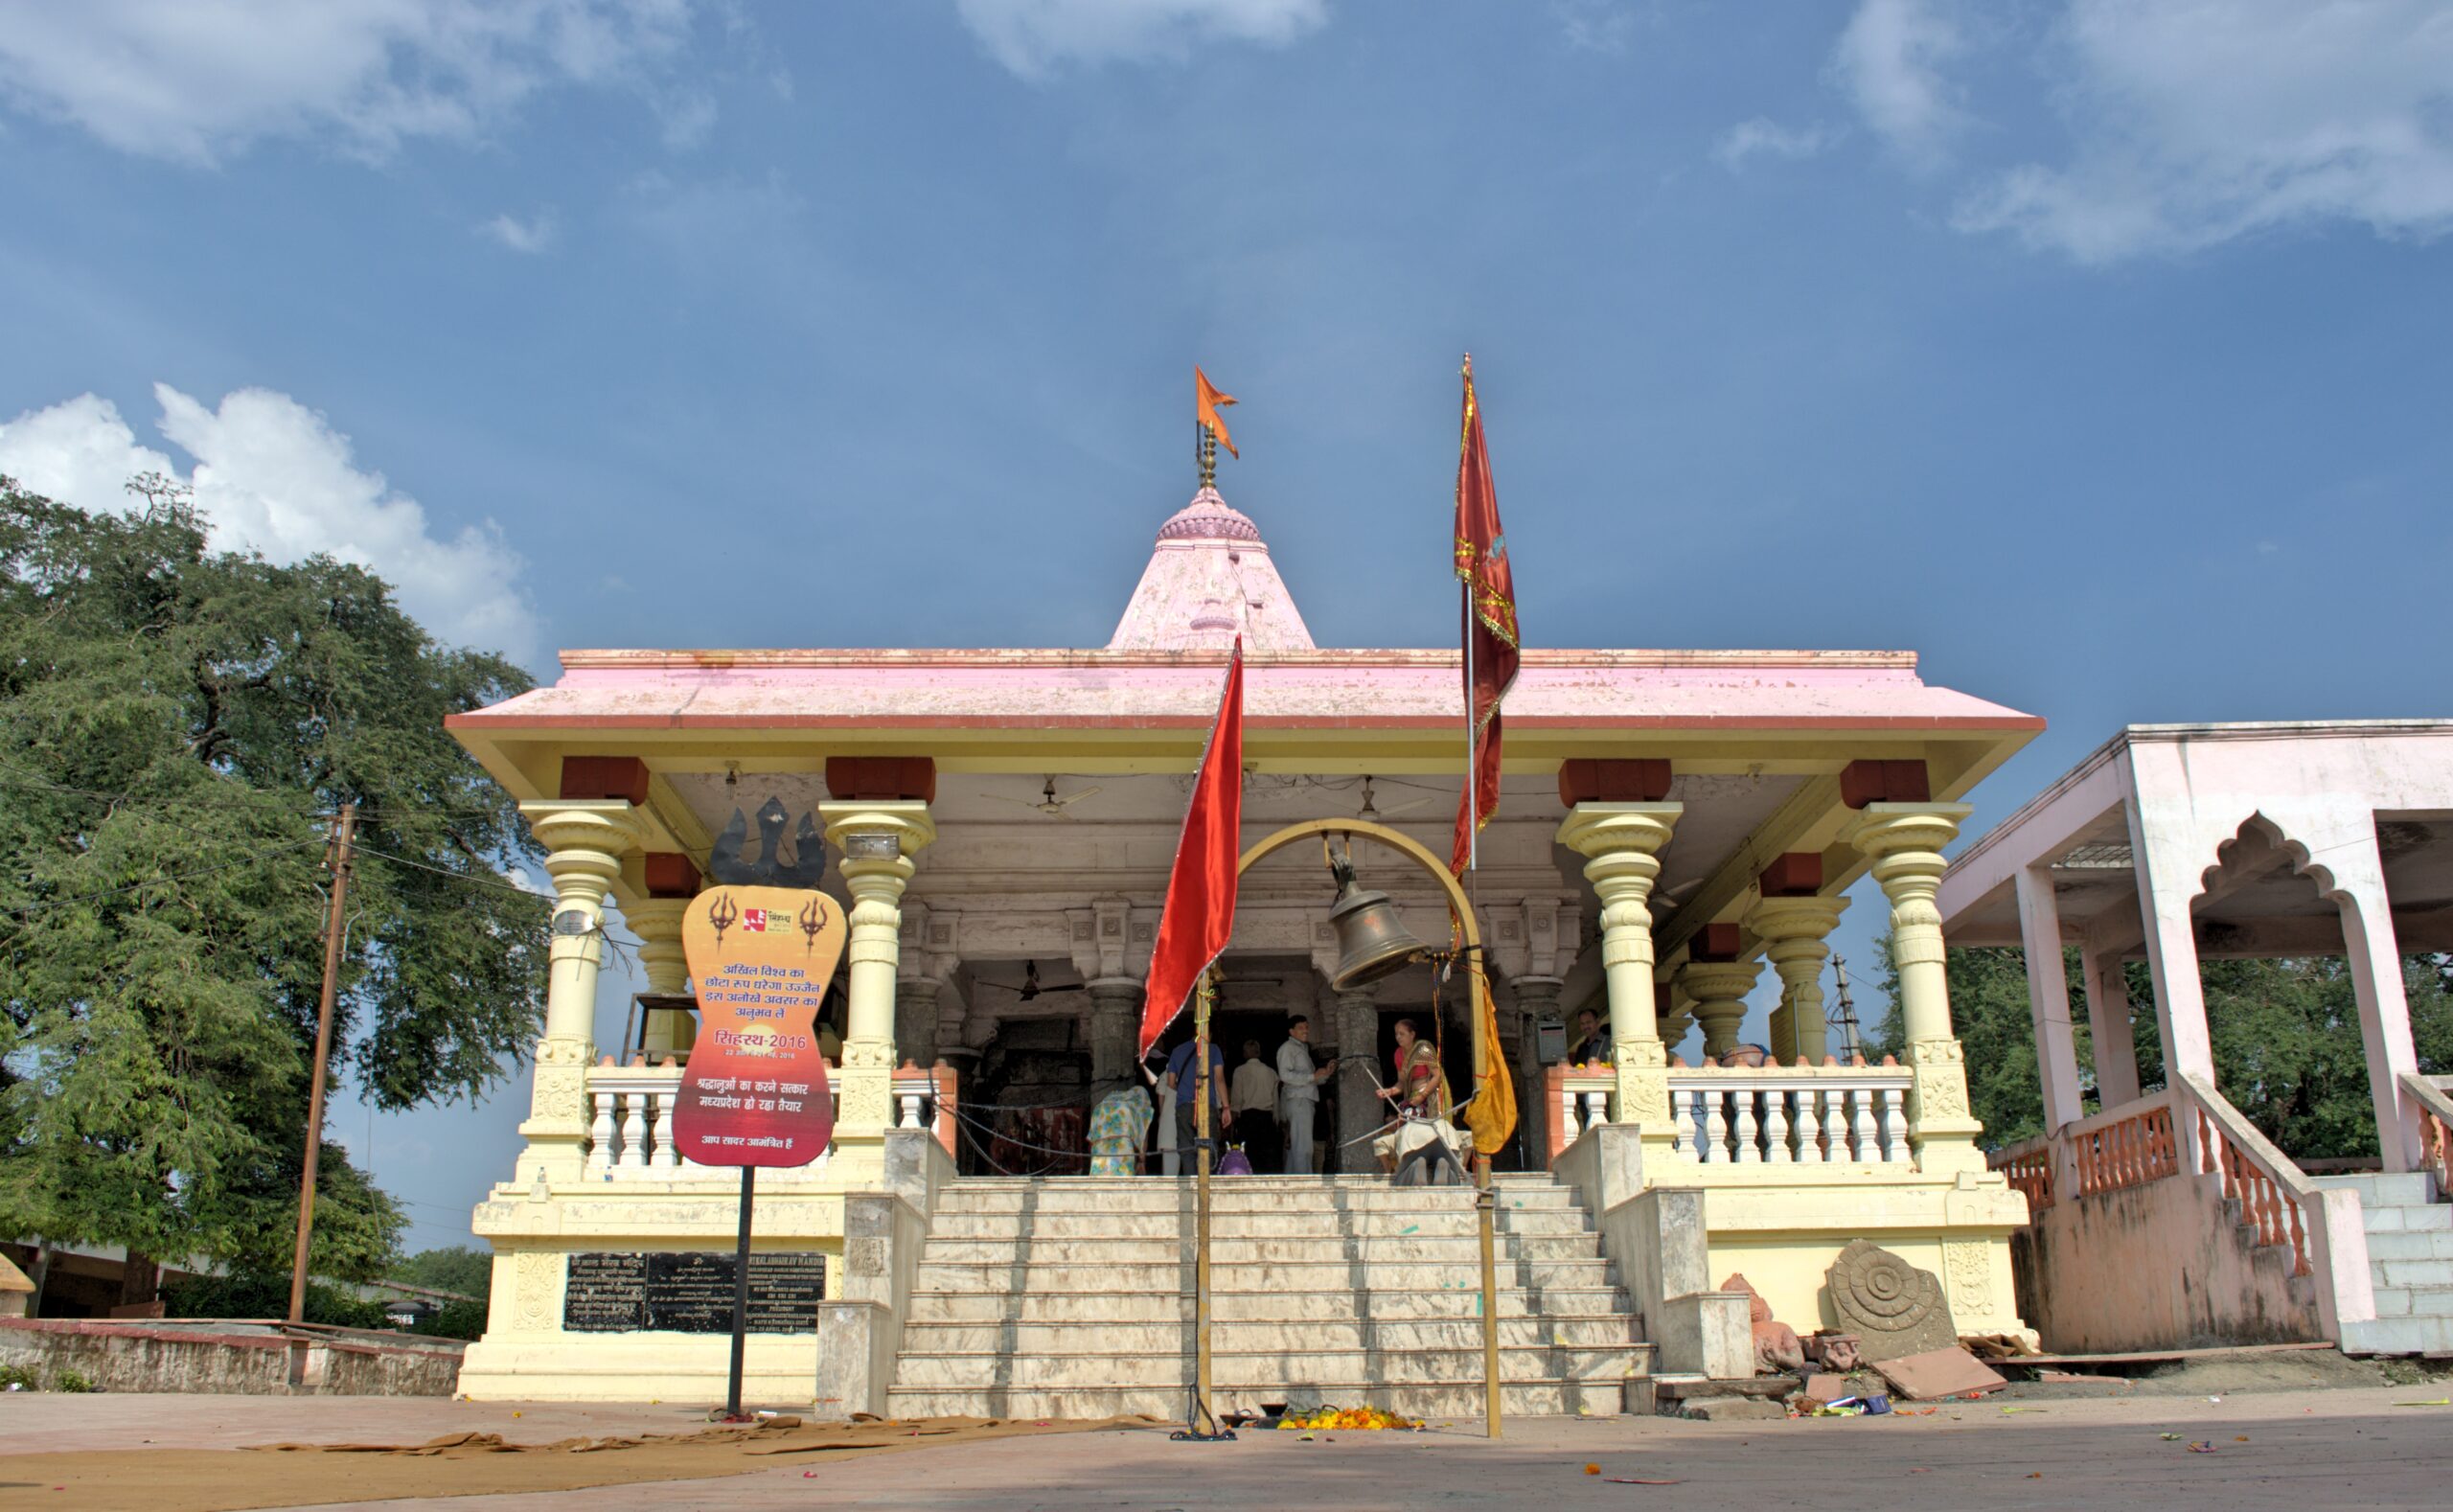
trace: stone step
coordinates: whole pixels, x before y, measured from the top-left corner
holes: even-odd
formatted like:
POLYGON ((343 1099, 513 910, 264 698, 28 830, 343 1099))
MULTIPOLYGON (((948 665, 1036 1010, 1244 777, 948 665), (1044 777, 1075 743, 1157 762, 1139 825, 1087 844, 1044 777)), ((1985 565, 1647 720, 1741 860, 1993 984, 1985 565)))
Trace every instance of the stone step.
MULTIPOLYGON (((1128 1262, 1106 1265, 922 1262, 915 1285, 925 1290, 965 1292, 1084 1292, 1107 1294, 1135 1291, 1171 1293, 1184 1289, 1194 1266, 1187 1260, 1160 1263, 1128 1262)), ((1480 1283, 1479 1259, 1470 1262, 1338 1261, 1323 1263, 1213 1264, 1213 1286, 1238 1290, 1350 1291, 1359 1285, 1381 1291, 1477 1290, 1480 1283)), ((1497 1281, 1502 1287, 1595 1289, 1613 1285, 1607 1260, 1529 1260, 1502 1261, 1497 1281)))
POLYGON ((2453 1204, 2432 1203, 2428 1204, 2373 1205, 2363 1208, 2363 1226, 2370 1234, 2407 1231, 2453 1232, 2453 1204))
MULTIPOLYGON (((1000 1212, 1051 1213, 1193 1213, 1198 1202, 1191 1182, 1144 1180, 1129 1183, 1090 1184, 1086 1178, 1081 1185, 1052 1182, 1040 1189, 968 1190, 959 1184, 940 1190, 932 1211, 936 1215, 1000 1212)), ((1211 1212, 1322 1212, 1472 1210, 1474 1194, 1467 1188, 1393 1187, 1384 1183, 1338 1190, 1317 1186, 1246 1186, 1238 1180, 1213 1185, 1211 1212)), ((1501 1210, 1583 1211, 1572 1189, 1555 1186, 1500 1189, 1494 1202, 1501 1210)))
MULTIPOLYGON (((956 1416, 1041 1419, 1094 1419, 1138 1413, 1173 1422, 1186 1417, 1190 1389, 1181 1383, 1167 1386, 1092 1386, 1059 1389, 997 1388, 985 1389, 892 1387, 887 1398, 890 1417, 956 1416)), ((1302 1383, 1301 1390, 1340 1407, 1371 1407, 1425 1420, 1479 1418, 1485 1407, 1480 1384, 1392 1384, 1353 1381, 1302 1383)), ((1622 1412, 1622 1387, 1619 1382, 1549 1379, 1502 1382, 1502 1408, 1509 1416, 1612 1416, 1622 1412)), ((1220 1411, 1253 1409, 1288 1399, 1289 1387, 1279 1385, 1215 1388, 1215 1405, 1220 1411)))
POLYGON ((2367 1236, 2368 1253, 2373 1264, 2388 1260, 2404 1261, 2441 1259, 2453 1260, 2453 1225, 2442 1228, 2373 1231, 2367 1236))
MULTIPOLYGON (((1015 1387, 1058 1389, 1075 1386, 1180 1386, 1190 1378, 1192 1356, 1180 1342, 1144 1353, 1009 1354, 993 1351, 905 1353, 896 1374, 898 1387, 1015 1387)), ((1381 1380, 1392 1383, 1479 1382, 1485 1358, 1479 1345, 1469 1348, 1421 1349, 1395 1353, 1321 1349, 1212 1350, 1213 1381, 1221 1389, 1329 1380, 1381 1380)), ((1623 1380, 1647 1358, 1627 1344, 1608 1347, 1502 1348, 1500 1362, 1501 1379, 1623 1380)))
POLYGON ((2453 1354, 2453 1317, 2409 1316, 2342 1323, 2341 1348, 2346 1354, 2372 1355, 2453 1354))
MULTIPOLYGON (((914 1291, 909 1308, 911 1322, 1008 1323, 1189 1321, 1195 1309, 1192 1296, 1178 1290, 1150 1292, 1030 1293, 914 1291)), ((1348 1289, 1305 1292, 1212 1290, 1213 1317, 1222 1322, 1263 1321, 1282 1326, 1368 1320, 1479 1318, 1479 1291, 1369 1292, 1348 1289)), ((1496 1298, 1501 1317, 1625 1316, 1625 1297, 1615 1286, 1587 1289, 1502 1290, 1496 1298)))
POLYGON ((2373 1291, 2379 1318, 2418 1317, 2421 1317, 2453 1318, 2453 1288, 2418 1288, 2378 1286, 2373 1291))
POLYGON ((2397 1288, 2427 1288, 2453 1287, 2453 1259, 2396 1260, 2374 1260, 2372 1267, 2376 1284, 2397 1288))
MULTIPOLYGON (((912 1358, 962 1354, 994 1354, 1063 1356, 1181 1354, 1196 1347, 1189 1317, 1155 1321, 1086 1320, 1060 1322, 907 1322, 903 1330, 903 1350, 912 1358)), ((1478 1317, 1430 1320, 1213 1321, 1212 1348, 1220 1351, 1265 1352, 1292 1346, 1305 1352, 1455 1350, 1479 1350, 1482 1326, 1478 1317)), ((1632 1321, 1624 1313, 1573 1317, 1555 1315, 1501 1317, 1502 1349, 1636 1348, 1632 1321)))
MULTIPOLYGON (((1209 1247, 1213 1266, 1252 1263, 1320 1264, 1346 1261, 1378 1265, 1404 1263, 1479 1263, 1479 1242, 1477 1235, 1413 1235, 1363 1237, 1213 1238, 1209 1247)), ((1196 1246, 1185 1238, 1032 1238, 1028 1240, 940 1238, 931 1233, 921 1254, 922 1267, 964 1264, 1109 1265, 1192 1263, 1196 1246)), ((1502 1233, 1495 1236, 1494 1252, 1498 1260, 1570 1261, 1597 1258, 1601 1253, 1597 1234, 1534 1235, 1502 1233)))
POLYGON ((2363 1203, 2369 1205, 2424 1204, 2434 1202, 2437 1196, 2432 1179, 2425 1173, 2352 1173, 2310 1178, 2311 1184, 2321 1188, 2352 1190, 2360 1194, 2363 1203))
MULTIPOLYGON (((1477 1236, 1478 1217, 1468 1206, 1434 1210, 1397 1208, 1335 1211, 1298 1209, 1213 1213, 1212 1231, 1215 1238, 1306 1238, 1349 1235, 1394 1236, 1415 1234, 1477 1236)), ((1092 1212, 1028 1213, 1009 1211, 937 1213, 929 1225, 930 1238, 968 1239, 1167 1238, 1190 1241, 1196 1229, 1192 1213, 1092 1212)), ((1495 1216, 1495 1228, 1502 1232, 1564 1235, 1589 1232, 1589 1222, 1580 1208, 1501 1209, 1495 1216)))

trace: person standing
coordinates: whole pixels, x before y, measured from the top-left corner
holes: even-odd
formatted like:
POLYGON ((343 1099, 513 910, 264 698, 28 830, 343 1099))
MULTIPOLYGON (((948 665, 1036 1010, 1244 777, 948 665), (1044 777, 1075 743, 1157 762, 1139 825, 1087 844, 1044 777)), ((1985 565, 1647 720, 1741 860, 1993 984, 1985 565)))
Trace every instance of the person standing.
MULTIPOLYGON (((1161 1122, 1169 1152, 1161 1160, 1166 1176, 1179 1176, 1189 1166, 1198 1130, 1196 1092, 1200 1080, 1194 1066, 1195 1039, 1187 1039, 1173 1052, 1168 1061, 1164 1098, 1166 1112, 1161 1122)), ((1212 1137, 1232 1126, 1222 1048, 1213 1042, 1208 1048, 1210 1070, 1208 1081, 1213 1108, 1212 1137)))
POLYGON ((1418 1021, 1408 1017, 1395 1022, 1394 1085, 1382 1089, 1380 1095, 1389 1101, 1402 1121, 1372 1143, 1386 1169, 1394 1172, 1401 1158, 1426 1138, 1437 1139, 1454 1153, 1460 1141, 1458 1132, 1449 1118, 1450 1104, 1449 1088, 1434 1043, 1422 1038, 1418 1021))
POLYGON ((1316 1066, 1310 1051, 1311 1024, 1307 1017, 1295 1016, 1289 1021, 1288 1038, 1276 1053, 1276 1081, 1278 1086, 1280 1133, 1284 1149, 1285 1174, 1308 1175, 1313 1173, 1313 1143, 1321 1086, 1333 1073, 1339 1061, 1333 1057, 1326 1065, 1316 1066))
POLYGON ((1577 1037, 1568 1047, 1565 1057, 1566 1064, 1573 1065, 1611 1062, 1613 1055, 1611 1036, 1594 1010, 1589 1008, 1579 1011, 1576 1018, 1577 1037))
MULTIPOLYGON (((1094 1176, 1132 1176, 1137 1174, 1138 1160, 1153 1115, 1150 1093, 1139 1080, 1118 1082, 1094 1102, 1088 1132, 1092 1157, 1089 1174, 1094 1176)), ((1146 1079, 1146 1067, 1137 1067, 1146 1079)))
POLYGON ((1243 1042, 1243 1060, 1229 1080, 1230 1104, 1234 1113, 1239 1140, 1255 1171, 1275 1170, 1279 1154, 1276 1111, 1280 1079, 1268 1062, 1263 1059, 1260 1040, 1249 1039, 1243 1042))

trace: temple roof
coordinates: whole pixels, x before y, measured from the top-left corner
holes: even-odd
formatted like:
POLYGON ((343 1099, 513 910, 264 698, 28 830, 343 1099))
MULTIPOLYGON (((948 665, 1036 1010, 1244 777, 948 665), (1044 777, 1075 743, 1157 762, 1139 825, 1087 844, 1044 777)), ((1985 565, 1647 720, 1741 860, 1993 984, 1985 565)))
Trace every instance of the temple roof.
POLYGON ((1203 486, 1188 504, 1160 526, 1152 556, 1109 644, 1110 651, 1177 651, 1227 648, 1239 634, 1249 652, 1257 653, 1313 650, 1314 643, 1253 521, 1226 503, 1214 487, 1203 486))

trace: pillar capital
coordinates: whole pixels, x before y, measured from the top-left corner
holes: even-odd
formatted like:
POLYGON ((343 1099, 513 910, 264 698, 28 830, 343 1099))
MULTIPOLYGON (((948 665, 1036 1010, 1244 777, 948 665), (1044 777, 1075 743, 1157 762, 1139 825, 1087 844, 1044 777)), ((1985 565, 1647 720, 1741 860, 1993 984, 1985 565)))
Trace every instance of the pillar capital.
POLYGON ((1896 904, 1898 885, 1921 886, 1928 900, 1946 864, 1939 853, 1958 836, 1960 825, 1974 811, 1963 803, 1868 803, 1861 818, 1847 833, 1846 841, 1871 859, 1874 876, 1896 904))
POLYGON ((540 800, 524 802, 517 806, 539 842, 546 848, 545 869, 556 884, 558 910, 578 905, 600 917, 606 898, 620 875, 622 857, 645 843, 634 805, 623 800, 540 800))
POLYGON ((1820 973, 1830 952, 1826 941, 1849 902, 1844 897, 1804 896, 1765 898, 1746 916, 1746 927, 1765 943, 1764 954, 1783 983, 1782 1001, 1773 1016, 1769 1038, 1771 1054, 1785 1065, 1800 1057, 1818 1064, 1825 1055, 1824 1010, 1820 973))
POLYGON ((1678 971, 1679 984, 1695 1002, 1694 1015, 1705 1033, 1704 1052, 1708 1057, 1725 1058, 1736 1047, 1747 995, 1753 990, 1761 967, 1759 961, 1690 962, 1678 971))

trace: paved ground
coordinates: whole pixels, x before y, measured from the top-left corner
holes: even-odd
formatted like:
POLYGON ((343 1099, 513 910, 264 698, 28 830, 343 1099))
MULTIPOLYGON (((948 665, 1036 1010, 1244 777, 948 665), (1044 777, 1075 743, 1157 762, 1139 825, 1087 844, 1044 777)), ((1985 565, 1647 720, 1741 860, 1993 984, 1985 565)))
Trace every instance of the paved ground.
MULTIPOLYGON (((2453 1408, 2396 1406, 2446 1394, 2433 1386, 2194 1397, 2121 1397, 1946 1406, 1931 1416, 1715 1424, 1664 1420, 1519 1421, 1494 1445, 1464 1422, 1428 1434, 1249 1432, 1235 1444, 1178 1445, 1157 1431, 1012 1440, 773 1469, 733 1478, 606 1487, 547 1495, 456 1498, 452 1512, 673 1512, 692 1508, 1031 1508, 1236 1509, 1288 1505, 1405 1509, 1486 1503, 1569 1512, 1583 1508, 1881 1506, 1887 1509, 2054 1507, 2090 1504, 2265 1509, 2445 1507, 2453 1492, 2453 1408), (1621 1483, 1612 1477, 1677 1481, 1669 1486, 1621 1483)), ((689 1416, 671 1408, 486 1405, 403 1401, 47 1396, 0 1398, 0 1451, 210 1446, 305 1438, 406 1440, 478 1428, 523 1439, 685 1427, 689 1416)))

